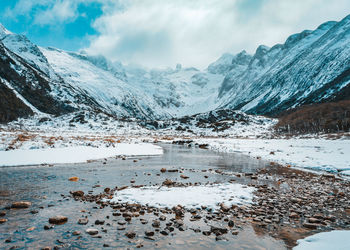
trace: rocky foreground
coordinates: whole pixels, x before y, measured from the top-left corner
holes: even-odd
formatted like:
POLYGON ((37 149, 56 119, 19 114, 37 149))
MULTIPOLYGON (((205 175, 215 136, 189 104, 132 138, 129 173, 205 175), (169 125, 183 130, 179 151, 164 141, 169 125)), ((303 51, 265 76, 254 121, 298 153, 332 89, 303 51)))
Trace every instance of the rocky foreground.
MULTIPOLYGON (((156 168, 150 171, 140 172, 133 170, 131 176, 121 172, 120 177, 127 181, 112 187, 113 181, 108 180, 89 186, 83 178, 74 175, 61 181, 70 187, 64 192, 58 192, 59 198, 52 205, 36 207, 34 203, 22 201, 13 202, 0 211, 0 228, 14 220, 13 215, 21 216, 28 212, 33 216, 40 214, 44 219, 43 223, 27 228, 25 233, 38 231, 47 236, 55 232, 56 241, 47 240, 44 244, 41 240, 37 248, 48 249, 56 249, 73 247, 93 247, 166 248, 196 247, 203 248, 213 246, 224 249, 234 246, 257 248, 266 248, 273 239, 277 242, 274 248, 291 248, 296 245, 296 240, 318 232, 350 228, 350 181, 331 174, 318 174, 305 172, 271 162, 248 172, 237 169, 200 167, 189 168, 177 166, 156 168), (215 209, 204 206, 196 208, 187 208, 181 204, 173 207, 154 207, 143 204, 117 202, 111 199, 120 192, 129 188, 141 188, 147 185, 172 188, 198 186, 206 184, 231 182, 243 184, 255 188, 252 204, 228 206, 222 203, 215 209), (255 245, 253 237, 267 237, 272 237, 260 245, 255 245), (51 206, 60 208, 48 213, 43 212, 51 206), (254 234, 248 234, 247 240, 247 228, 253 228, 254 234), (63 232, 59 228, 69 225, 63 232), (71 204, 66 208, 59 204, 71 204)), ((110 170, 114 163, 131 165, 146 164, 140 159, 119 158, 110 163, 107 159, 96 164, 98 171, 110 170)), ((0 243, 1 247, 15 249, 18 238, 10 236, 0 243)), ((206 149, 196 149, 205 154, 206 149)), ((88 171, 97 171, 95 167, 88 171)), ((94 178, 100 176, 95 173, 94 178)))

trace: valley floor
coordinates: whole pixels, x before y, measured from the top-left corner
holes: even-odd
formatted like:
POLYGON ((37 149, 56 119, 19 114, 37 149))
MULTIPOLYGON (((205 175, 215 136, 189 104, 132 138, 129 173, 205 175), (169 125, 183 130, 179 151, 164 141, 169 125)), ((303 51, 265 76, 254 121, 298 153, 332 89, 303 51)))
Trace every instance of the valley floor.
MULTIPOLYGON (((39 213, 43 219, 57 215, 58 209, 71 220, 63 230, 85 230, 89 235, 87 228, 75 225, 81 215, 63 208, 56 202, 67 201, 68 208, 90 211, 81 218, 90 218, 89 229, 97 229, 101 240, 79 236, 79 241, 64 235, 59 225, 53 237, 59 238, 53 245, 80 247, 93 246, 98 248, 102 245, 150 248, 172 244, 173 249, 179 246, 203 248, 218 246, 224 249, 234 240, 237 248, 253 242, 256 247, 281 249, 294 247, 299 239, 316 233, 340 229, 349 229, 350 194, 350 183, 347 178, 350 172, 350 134, 298 137, 277 137, 271 133, 263 137, 261 133, 230 137, 201 136, 174 130, 156 131, 143 128, 134 123, 118 123, 115 128, 61 127, 1 127, 0 132, 0 167, 1 174, 0 207, 0 231, 6 228, 0 243, 9 241, 8 246, 23 245, 20 236, 32 247, 42 246, 43 241, 29 234, 33 231, 45 238, 54 240, 42 230, 46 221, 37 219, 32 223, 27 222, 29 213, 22 214, 20 210, 14 210, 8 205, 18 200, 30 200, 34 205, 34 214, 39 213), (23 184, 33 186, 32 179, 27 178, 20 184, 22 169, 26 176, 38 172, 44 179, 44 193, 36 190, 34 197, 28 190, 24 196, 17 191, 23 184), (189 239, 200 232, 203 244, 189 239), (58 189, 46 190, 46 185, 53 185, 54 179, 58 189), (78 183, 67 182, 73 175, 78 177, 78 183), (122 239, 115 242, 112 235, 117 232, 122 239), (244 239, 248 236, 259 239, 260 243, 244 239), (107 226, 100 226, 98 220, 106 219, 107 226), (20 224, 19 235, 11 234, 20 224), (61 193, 61 199, 51 192, 61 193), (96 208, 106 208, 97 214, 96 208), (119 218, 111 221, 111 214, 119 218), (77 200, 85 204, 78 207, 77 200), (83 193, 73 193, 81 189, 83 193), (115 228, 107 232, 115 223, 115 228), (140 204, 134 207, 127 204, 140 204), (26 221, 24 225, 17 220, 26 221), (41 200, 42 195, 47 201, 41 200), (164 239, 168 235, 173 237, 164 239)), ((306 247, 307 237, 300 246, 306 247)))

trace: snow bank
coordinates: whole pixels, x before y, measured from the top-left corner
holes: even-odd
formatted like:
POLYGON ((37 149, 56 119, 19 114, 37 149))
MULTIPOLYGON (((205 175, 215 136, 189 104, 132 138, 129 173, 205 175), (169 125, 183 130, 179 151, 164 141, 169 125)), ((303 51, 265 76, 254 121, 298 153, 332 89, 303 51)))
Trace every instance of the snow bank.
POLYGON ((252 202, 254 188, 236 184, 224 183, 226 184, 220 184, 201 186, 179 187, 174 187, 170 188, 166 187, 160 187, 130 188, 119 191, 116 192, 114 197, 110 202, 122 202, 144 204, 155 207, 164 208, 166 207, 171 208, 179 204, 187 208, 196 208, 202 206, 206 206, 209 208, 216 209, 220 203, 224 203, 225 205, 230 206, 233 204, 248 204, 252 202))
POLYGON ((335 230, 335 231, 319 233, 298 241, 298 246, 295 247, 294 250, 314 250, 312 249, 323 250, 333 249, 338 250, 345 250, 350 249, 350 241, 348 240, 350 236, 350 231, 345 231, 335 230))
POLYGON ((195 140, 199 143, 207 143, 211 149, 221 152, 230 152, 241 153, 255 157, 261 157, 262 159, 277 162, 283 164, 289 164, 293 166, 314 170, 318 170, 346 174, 350 173, 350 160, 350 141, 348 140, 305 139, 205 139, 203 140, 195 140))
POLYGON ((84 162, 88 160, 92 160, 116 156, 119 155, 131 156, 152 155, 159 155, 163 153, 163 151, 161 147, 155 145, 143 143, 139 144, 118 143, 116 147, 98 147, 80 146, 60 148, 53 148, 25 150, 20 149, 9 151, 0 151, 0 166, 12 166, 27 165, 50 164, 75 163, 84 162))

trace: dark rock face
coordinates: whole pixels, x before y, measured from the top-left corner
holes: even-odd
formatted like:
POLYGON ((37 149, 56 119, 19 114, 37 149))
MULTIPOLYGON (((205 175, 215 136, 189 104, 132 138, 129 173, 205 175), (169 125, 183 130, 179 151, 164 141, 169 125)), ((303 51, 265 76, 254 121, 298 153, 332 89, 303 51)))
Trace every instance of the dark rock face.
MULTIPOLYGON (((7 107, 16 111, 15 112, 7 111, 2 117, 3 122, 16 119, 19 117, 24 117, 33 113, 29 107, 25 108, 25 104, 19 100, 14 98, 15 94, 9 88, 5 89, 3 80, 6 80, 16 92, 23 96, 26 100, 40 111, 50 114, 58 115, 70 112, 74 110, 73 108, 60 101, 54 99, 51 95, 51 89, 48 78, 41 72, 31 66, 20 57, 10 51, 0 42, 0 77, 1 81, 0 90, 0 95, 5 98, 1 98, 0 103, 1 107, 6 104, 14 104, 7 107)), ((0 112, 4 112, 2 108, 0 112)))
POLYGON ((27 106, 18 98, 16 96, 0 79, 0 123, 4 123, 9 122, 15 120, 20 117, 26 117, 32 115, 33 115, 33 111, 27 106))

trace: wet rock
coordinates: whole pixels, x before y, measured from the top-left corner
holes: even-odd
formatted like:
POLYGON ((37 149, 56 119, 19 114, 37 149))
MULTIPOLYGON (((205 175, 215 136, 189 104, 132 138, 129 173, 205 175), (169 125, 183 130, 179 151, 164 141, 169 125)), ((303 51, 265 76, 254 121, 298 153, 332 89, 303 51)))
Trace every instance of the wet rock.
POLYGON ((83 225, 84 225, 88 224, 89 220, 86 218, 81 218, 78 220, 78 224, 83 225))
POLYGON ((167 218, 163 215, 162 214, 159 218, 160 221, 165 221, 166 219, 167 218))
POLYGON ((166 171, 166 169, 165 168, 161 168, 160 172, 165 173, 166 171))
POLYGON ((120 226, 116 228, 118 229, 116 230, 122 231, 126 229, 126 227, 124 226, 120 226))
POLYGON ((63 224, 67 222, 68 220, 69 219, 65 216, 58 215, 60 216, 57 216, 49 218, 49 223, 54 224, 63 224))
POLYGON ((231 227, 235 226, 234 225, 234 221, 230 220, 228 222, 228 226, 231 227))
POLYGON ((68 178, 69 181, 75 182, 79 181, 79 177, 75 176, 68 178))
POLYGON ((298 219, 299 217, 300 216, 296 213, 294 212, 291 212, 289 216, 290 218, 294 219, 298 219))
POLYGON ((106 222, 103 220, 96 220, 95 223, 95 225, 102 225, 106 222))
POLYGON ((154 220, 152 224, 153 227, 158 228, 160 227, 160 221, 156 220, 154 220))
POLYGON ((36 214, 40 212, 37 210, 33 210, 29 212, 32 214, 36 214))
POLYGON ((145 231, 145 235, 151 237, 152 235, 153 237, 155 233, 153 232, 155 231, 145 231))
POLYGON ((231 209, 223 203, 222 204, 221 202, 220 207, 223 212, 227 212, 231 209))
POLYGON ((206 236, 210 236, 211 235, 211 231, 203 231, 202 234, 206 236))
POLYGON ((41 248, 41 250, 52 250, 52 248, 48 246, 41 248))
POLYGON ((304 222, 303 227, 310 229, 317 229, 318 224, 317 226, 317 224, 309 223, 305 223, 304 222))
POLYGON ((238 235, 239 231, 238 230, 235 230, 231 231, 232 235, 238 235))
POLYGON ((184 212, 183 208, 179 205, 177 206, 172 209, 177 217, 182 217, 184 216, 184 212))
POLYGON ((310 223, 321 223, 321 220, 316 218, 309 218, 308 221, 310 223))
POLYGON ((44 230, 49 230, 54 228, 54 226, 52 225, 44 225, 44 230))
POLYGON ((163 230, 159 232, 161 233, 160 234, 164 235, 165 236, 169 235, 169 233, 167 231, 163 230))
POLYGON ((0 218, 0 224, 2 224, 8 221, 8 220, 4 218, 0 218))
POLYGON ((12 239, 11 238, 7 238, 5 241, 5 243, 11 243, 12 241, 12 239))
POLYGON ((180 175, 181 178, 184 179, 188 179, 189 177, 184 175, 180 175))
POLYGON ((71 193, 73 197, 83 197, 84 196, 84 192, 80 190, 76 191, 72 191, 69 193, 71 193))
POLYGON ((118 221, 117 223, 118 225, 122 225, 122 226, 126 224, 126 222, 124 221, 118 221))
POLYGON ((98 230, 94 228, 88 228, 87 230, 86 228, 86 233, 90 235, 97 235, 98 234, 98 230))
POLYGON ((103 247, 110 247, 110 245, 105 243, 104 242, 103 247))
POLYGON ((227 240, 224 236, 220 235, 219 235, 217 236, 216 236, 215 240, 218 241, 224 240, 227 241, 227 240))
POLYGON ((216 235, 218 236, 219 235, 225 234, 229 231, 225 228, 221 228, 213 226, 212 225, 210 231, 216 235))
POLYGON ((140 219, 141 224, 147 224, 148 222, 148 221, 144 219, 140 219))
POLYGON ((136 234, 135 232, 131 231, 126 233, 125 232, 125 236, 131 239, 135 238, 136 234))
POLYGON ((0 217, 4 217, 6 214, 6 212, 4 211, 0 211, 0 217))
POLYGON ((81 231, 75 231, 71 234, 74 236, 77 236, 81 234, 81 231))
POLYGON ((170 186, 174 184, 174 182, 168 179, 166 179, 162 184, 166 186, 170 186))
POLYGON ((18 201, 20 202, 16 202, 12 203, 11 208, 21 209, 28 208, 33 204, 31 202, 23 201, 18 201))

